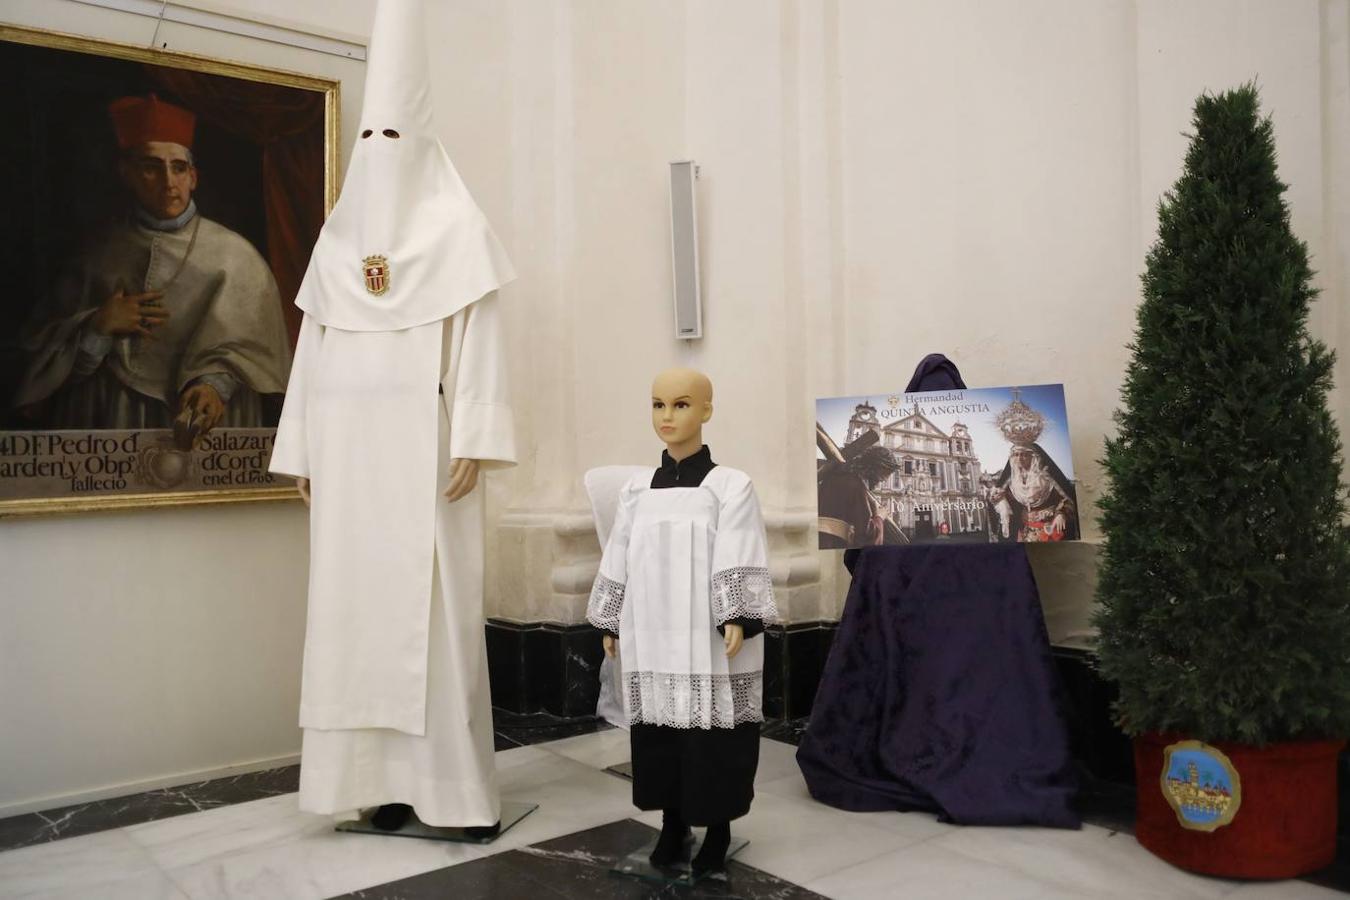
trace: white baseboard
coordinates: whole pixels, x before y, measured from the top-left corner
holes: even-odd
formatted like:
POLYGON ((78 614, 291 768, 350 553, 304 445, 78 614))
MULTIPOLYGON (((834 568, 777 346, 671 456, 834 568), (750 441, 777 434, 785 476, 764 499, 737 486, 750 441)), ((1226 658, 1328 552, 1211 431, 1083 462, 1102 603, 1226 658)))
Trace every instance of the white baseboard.
POLYGON ((224 778, 293 765, 300 761, 299 753, 283 756, 257 760, 239 764, 187 772, 156 778, 119 784, 73 793, 0 804, 0 818, 4 818, 163 789, 182 786, 219 778, 224 778))

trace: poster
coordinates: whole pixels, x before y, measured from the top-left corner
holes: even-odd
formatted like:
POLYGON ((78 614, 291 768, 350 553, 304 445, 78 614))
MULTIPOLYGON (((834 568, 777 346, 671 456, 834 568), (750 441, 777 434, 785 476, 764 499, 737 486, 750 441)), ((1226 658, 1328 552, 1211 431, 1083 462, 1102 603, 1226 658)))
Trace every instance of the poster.
POLYGON ((1049 384, 818 399, 816 406, 819 544, 822 549, 925 543, 1053 542, 1079 539, 1080 527, 1063 384, 1049 384))

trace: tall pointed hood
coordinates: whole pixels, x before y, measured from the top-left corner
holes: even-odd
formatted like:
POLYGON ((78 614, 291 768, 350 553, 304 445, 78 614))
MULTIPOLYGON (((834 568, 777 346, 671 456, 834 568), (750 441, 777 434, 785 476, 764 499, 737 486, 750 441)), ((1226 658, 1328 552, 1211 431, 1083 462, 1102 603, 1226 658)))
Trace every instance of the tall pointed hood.
POLYGON ((368 66, 363 103, 361 134, 370 129, 378 134, 387 128, 434 137, 429 68, 425 42, 426 18, 422 0, 379 0, 368 50, 368 66))
POLYGON ((457 173, 434 130, 422 0, 379 0, 372 34, 361 123, 339 199, 321 232, 295 304, 323 325, 351 331, 400 330, 444 319, 515 277, 509 259, 457 173))

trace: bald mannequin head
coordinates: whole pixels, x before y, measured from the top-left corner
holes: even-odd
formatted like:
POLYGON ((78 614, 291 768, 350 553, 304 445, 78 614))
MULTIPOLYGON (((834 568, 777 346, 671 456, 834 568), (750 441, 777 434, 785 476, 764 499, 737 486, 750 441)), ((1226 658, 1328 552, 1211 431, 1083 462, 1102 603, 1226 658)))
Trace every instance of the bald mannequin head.
POLYGON ((672 368, 661 372, 654 378, 652 386, 652 419, 654 430, 666 445, 672 459, 681 460, 697 452, 703 446, 702 425, 711 419, 713 411, 713 390, 711 380, 703 373, 687 368, 672 368))

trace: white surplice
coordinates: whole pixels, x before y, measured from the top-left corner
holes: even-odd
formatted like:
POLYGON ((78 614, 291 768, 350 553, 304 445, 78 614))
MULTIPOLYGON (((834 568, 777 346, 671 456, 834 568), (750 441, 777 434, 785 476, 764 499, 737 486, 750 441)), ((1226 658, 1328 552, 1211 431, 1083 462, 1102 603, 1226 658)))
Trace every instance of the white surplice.
POLYGON ((627 721, 687 729, 727 728, 762 720, 763 634, 745 640, 739 653, 728 661, 718 626, 740 617, 772 622, 777 616, 767 561, 767 544, 759 505, 749 477, 739 470, 717 465, 697 487, 650 488, 651 470, 636 476, 625 486, 588 606, 588 620, 598 628, 619 635, 627 721))

